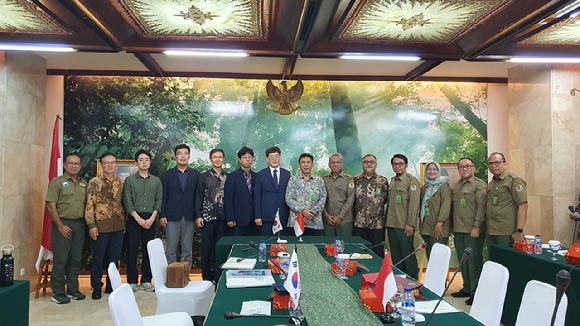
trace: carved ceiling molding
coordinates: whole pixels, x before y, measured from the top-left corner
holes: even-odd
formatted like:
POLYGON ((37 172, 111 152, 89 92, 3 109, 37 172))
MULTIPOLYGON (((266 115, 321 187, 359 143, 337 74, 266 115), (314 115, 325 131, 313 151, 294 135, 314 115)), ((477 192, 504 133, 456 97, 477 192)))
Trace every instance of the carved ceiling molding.
POLYGON ((575 18, 569 18, 557 23, 518 43, 518 44, 529 45, 580 45, 580 16, 576 16, 575 18))
POLYGON ((7 0, 0 0, 0 32, 28 34, 41 34, 64 35, 73 35, 69 31, 43 10, 31 2, 27 1, 7 0))

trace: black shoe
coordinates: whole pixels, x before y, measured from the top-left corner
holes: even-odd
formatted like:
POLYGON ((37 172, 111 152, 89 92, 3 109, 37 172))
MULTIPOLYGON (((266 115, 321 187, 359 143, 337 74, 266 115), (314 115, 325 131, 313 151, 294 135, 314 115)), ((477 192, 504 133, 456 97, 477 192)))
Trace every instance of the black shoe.
POLYGON ((109 294, 113 292, 113 289, 110 287, 106 287, 104 293, 109 294))
POLYGON ((451 294, 451 296, 456 298, 469 297, 471 296, 470 293, 468 293, 462 290, 459 291, 451 294))
POLYGON ((465 302, 466 305, 471 306, 473 303, 474 297, 472 296, 473 297, 469 297, 465 302))
POLYGON ((85 299, 86 296, 80 292, 78 291, 77 291, 73 293, 67 293, 67 297, 74 300, 81 300, 85 299))
POLYGON ((67 295, 63 294, 53 294, 51 301, 58 304, 65 304, 70 302, 69 296, 68 298, 67 295))
POLYGON ((102 295, 101 293, 101 289, 97 289, 93 290, 92 294, 92 298, 93 300, 97 300, 101 299, 102 295))

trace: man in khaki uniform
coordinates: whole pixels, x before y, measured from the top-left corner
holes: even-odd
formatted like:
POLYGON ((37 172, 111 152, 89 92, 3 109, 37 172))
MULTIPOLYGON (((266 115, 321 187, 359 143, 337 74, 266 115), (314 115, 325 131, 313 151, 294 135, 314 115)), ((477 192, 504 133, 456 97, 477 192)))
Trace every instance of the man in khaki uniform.
POLYGON ((79 292, 78 276, 81 266, 82 251, 84 243, 86 228, 84 217, 86 199, 87 181, 77 175, 81 169, 81 159, 76 155, 70 155, 66 157, 64 167, 65 173, 50 182, 45 200, 49 214, 52 218, 51 241, 53 256, 53 267, 51 275, 51 288, 53 292, 52 302, 62 304, 70 302, 70 298, 77 300, 85 299, 85 295, 79 292), (67 288, 65 295, 65 280, 67 288))
MULTIPOLYGON (((391 251, 391 256, 393 263, 397 263, 405 257, 414 251, 414 233, 418 217, 420 201, 420 185, 417 178, 407 173, 408 161, 407 156, 400 154, 395 154, 391 160, 392 169, 396 174, 391 180, 389 192, 386 227, 391 251)), ((418 279, 418 271, 417 260, 415 256, 411 256, 399 265, 401 270, 414 279, 418 279)))
POLYGON ((352 211, 355 195, 354 181, 352 177, 342 171, 343 165, 342 155, 338 153, 333 153, 329 159, 329 166, 331 173, 323 177, 327 192, 327 200, 325 205, 323 214, 324 228, 324 236, 351 236, 353 231, 353 215, 352 211))
POLYGON ((487 188, 487 204, 486 209, 488 245, 495 244, 509 244, 511 239, 518 241, 524 241, 523 233, 527 217, 528 204, 527 201, 527 187, 525 181, 513 174, 507 172, 507 163, 505 157, 502 153, 495 152, 491 154, 488 160, 488 166, 489 170, 494 176, 487 188))
POLYGON ((470 258, 464 265, 461 270, 463 279, 463 287, 460 291, 450 294, 454 297, 469 297, 465 303, 471 306, 483 265, 483 256, 482 254, 485 236, 484 228, 484 224, 486 204, 486 183, 480 179, 474 176, 475 167, 473 161, 469 158, 461 158, 458 163, 458 168, 461 179, 454 186, 452 191, 453 195, 453 215, 454 239, 458 260, 460 262, 464 251, 467 247, 472 248, 473 252, 470 258))

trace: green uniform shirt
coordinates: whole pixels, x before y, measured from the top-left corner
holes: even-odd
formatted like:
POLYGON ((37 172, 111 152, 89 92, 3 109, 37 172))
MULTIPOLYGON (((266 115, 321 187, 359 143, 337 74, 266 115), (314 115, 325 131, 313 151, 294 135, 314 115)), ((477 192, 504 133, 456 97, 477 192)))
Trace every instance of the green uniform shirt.
POLYGON ((60 219, 67 219, 74 220, 84 217, 85 207, 87 192, 87 182, 82 178, 77 176, 77 183, 65 172, 63 175, 55 178, 49 183, 48 189, 45 201, 51 203, 55 203, 60 219))
POLYGON ((123 204, 127 213, 129 214, 134 211, 138 213, 153 213, 153 211, 160 211, 162 202, 162 184, 159 178, 150 174, 144 179, 138 172, 125 179, 123 191, 123 204))
POLYGON ((407 173, 405 173, 399 177, 395 176, 391 179, 389 191, 388 205, 386 226, 392 228, 405 229, 406 225, 416 227, 417 223, 417 218, 419 213, 420 199, 420 194, 419 181, 413 176, 407 173))
POLYGON ((473 228, 482 228, 484 225, 486 205, 486 183, 480 179, 475 177, 472 177, 464 183, 460 180, 453 186, 453 224, 454 232, 461 233, 471 233, 473 228))
MULTIPOLYGON (((428 208, 429 216, 425 216, 420 226, 420 234, 423 235, 433 236, 437 222, 443 222, 442 229, 443 237, 449 237, 450 233, 450 226, 449 219, 451 207, 451 190, 448 184, 444 183, 439 188, 434 195, 429 198, 426 203, 426 207, 428 208)), ((422 202, 426 192, 425 185, 421 189, 421 198, 420 202, 422 202)))
POLYGON ((486 213, 488 224, 488 234, 493 235, 511 235, 517 230, 517 213, 520 204, 527 202, 527 189, 525 181, 513 174, 505 172, 498 178, 494 177, 487 187, 487 198, 486 213))
POLYGON ((338 216, 341 220, 340 224, 349 223, 353 222, 353 212, 352 210, 355 197, 355 186, 353 178, 348 174, 341 172, 335 180, 330 174, 323 176, 327 192, 327 199, 324 208, 325 212, 332 216, 338 216))

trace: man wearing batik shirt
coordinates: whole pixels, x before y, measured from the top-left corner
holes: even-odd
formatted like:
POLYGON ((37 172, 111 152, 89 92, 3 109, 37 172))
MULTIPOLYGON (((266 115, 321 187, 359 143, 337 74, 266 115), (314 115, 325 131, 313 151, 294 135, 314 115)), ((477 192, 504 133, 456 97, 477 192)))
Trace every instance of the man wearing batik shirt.
POLYGON ((225 155, 224 151, 220 149, 212 149, 209 156, 212 164, 212 169, 200 175, 196 193, 196 225, 202 229, 202 280, 215 281, 215 271, 214 267, 215 255, 215 246, 221 237, 227 234, 228 230, 224 207, 224 187, 227 177, 227 173, 222 170, 222 166, 225 155))
POLYGON ((325 184, 322 178, 311 174, 313 163, 313 155, 306 153, 302 153, 299 158, 299 166, 301 173, 290 178, 286 190, 285 199, 286 203, 290 209, 288 224, 288 229, 291 234, 299 213, 302 213, 304 221, 304 235, 313 235, 318 236, 322 235, 323 225, 322 214, 327 195, 325 184))
MULTIPOLYGON (((372 154, 368 154, 363 157, 362 168, 364 172, 354 177, 355 189, 354 218, 354 223, 353 236, 359 236, 375 245, 385 241, 385 206, 387 202, 388 190, 388 182, 387 178, 376 173, 377 161, 376 157, 372 154)), ((384 255, 384 247, 378 246, 372 250, 382 258, 384 255)))
MULTIPOLYGON (((91 267, 91 285, 93 289, 92 299, 96 300, 101 298, 103 268, 113 262, 118 266, 122 251, 126 216, 122 203, 123 181, 116 176, 117 162, 116 156, 110 153, 106 153, 101 156, 100 161, 102 169, 101 175, 90 180, 88 186, 85 213, 85 219, 89 229, 89 235, 94 240, 91 267)), ((109 294, 112 290, 109 278, 107 275, 105 292, 109 294)))

